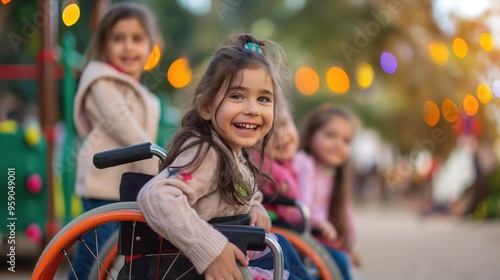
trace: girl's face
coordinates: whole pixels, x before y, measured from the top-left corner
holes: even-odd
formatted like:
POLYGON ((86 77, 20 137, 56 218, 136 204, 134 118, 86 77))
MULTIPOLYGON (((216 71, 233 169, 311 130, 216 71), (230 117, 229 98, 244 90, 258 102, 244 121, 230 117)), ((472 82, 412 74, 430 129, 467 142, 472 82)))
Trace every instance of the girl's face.
POLYGON ((124 72, 138 79, 139 79, 150 52, 150 41, 147 33, 137 18, 127 18, 118 21, 112 28, 106 41, 106 46, 105 50, 107 56, 108 62, 114 65, 124 72))
POLYGON ((238 151, 242 148, 248 148, 253 146, 267 134, 272 126, 273 118, 273 83, 271 78, 263 68, 256 69, 245 69, 241 71, 241 83, 230 85, 227 93, 220 91, 215 99, 212 103, 201 110, 201 115, 203 119, 211 121, 215 130, 220 136, 226 140, 234 151, 238 151), (221 101, 223 99, 221 105, 217 112, 217 108, 221 101))
POLYGON ((278 126, 276 134, 274 134, 270 141, 268 146, 271 153, 274 159, 280 161, 284 161, 292 159, 298 149, 299 143, 299 137, 297 129, 291 116, 289 112, 286 112, 284 116, 284 122, 278 126))
POLYGON ((353 129, 351 123, 345 118, 341 116, 332 116, 325 124, 316 131, 312 138, 311 147, 313 154, 320 163, 328 167, 337 167, 347 162, 350 155, 351 142, 353 135, 353 129))

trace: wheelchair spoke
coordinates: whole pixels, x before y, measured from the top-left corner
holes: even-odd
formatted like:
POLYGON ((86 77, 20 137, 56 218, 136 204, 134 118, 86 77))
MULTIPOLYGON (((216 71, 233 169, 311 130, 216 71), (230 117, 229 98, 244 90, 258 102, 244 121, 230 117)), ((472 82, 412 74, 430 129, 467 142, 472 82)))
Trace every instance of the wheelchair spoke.
POLYGON ((165 278, 168 274, 172 267, 175 263, 181 252, 178 252, 175 258, 171 263, 165 274, 162 279, 162 280, 166 279, 165 278))
POLYGON ((77 280, 78 280, 78 278, 74 269, 67 253, 66 250, 63 249, 62 251, 65 257, 68 262, 71 269, 73 273, 73 274, 77 280))
POLYGON ((194 266, 192 267, 180 276, 176 279, 176 280, 180 279, 185 275, 191 271, 193 268, 194 270, 194 266))
POLYGON ((134 221, 133 224, 132 236, 131 243, 130 264, 129 271, 129 280, 131 280, 132 274, 133 256, 134 246, 135 241, 135 237, 136 221, 134 221))

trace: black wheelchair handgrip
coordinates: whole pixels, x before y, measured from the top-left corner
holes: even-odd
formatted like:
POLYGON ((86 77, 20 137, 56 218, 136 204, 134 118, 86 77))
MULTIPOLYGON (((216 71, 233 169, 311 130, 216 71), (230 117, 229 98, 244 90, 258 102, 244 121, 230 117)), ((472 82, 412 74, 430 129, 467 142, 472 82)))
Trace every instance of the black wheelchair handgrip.
POLYGON ((151 158, 154 157, 150 150, 151 143, 147 142, 145 143, 139 144, 96 153, 93 158, 93 162, 96 167, 100 169, 111 167, 133 162, 151 158))
POLYGON ((247 250, 262 251, 266 248, 265 237, 266 236, 265 229, 262 227, 249 226, 229 225, 215 225, 214 228, 221 232, 225 236, 227 237, 229 241, 235 245, 246 255, 247 250))
POLYGON ((279 195, 275 197, 273 196, 264 195, 263 202, 263 204, 276 205, 295 206, 296 206, 296 200, 283 196, 281 196, 279 195))

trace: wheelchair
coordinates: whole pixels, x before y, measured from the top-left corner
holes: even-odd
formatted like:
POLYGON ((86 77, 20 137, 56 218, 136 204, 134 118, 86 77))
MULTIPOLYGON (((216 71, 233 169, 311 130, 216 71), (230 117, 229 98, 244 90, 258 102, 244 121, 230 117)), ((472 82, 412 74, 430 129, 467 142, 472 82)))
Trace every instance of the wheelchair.
POLYGON ((282 196, 273 197, 266 195, 263 202, 264 206, 280 205, 284 206, 295 207, 299 209, 301 213, 303 221, 302 227, 293 225, 278 217, 272 221, 272 225, 271 232, 280 234, 288 239, 299 255, 307 270, 312 279, 333 280, 343 280, 340 270, 328 251, 324 248, 323 244, 314 237, 311 227, 309 210, 307 206, 298 200, 282 196))
MULTIPOLYGON (((131 172, 123 174, 120 186, 120 202, 110 204, 96 208, 81 215, 69 223, 56 234, 45 248, 39 258, 33 272, 31 279, 53 279, 57 273, 64 273, 68 270, 75 272, 71 266, 70 252, 72 247, 78 242, 83 241, 82 236, 88 232, 93 232, 97 240, 97 226, 108 223, 119 222, 119 230, 109 238, 107 242, 100 248, 96 241, 94 265, 89 274, 89 279, 204 279, 203 275, 197 274, 192 264, 181 251, 156 233, 148 226, 135 200, 138 193, 142 186, 154 176, 131 172)), ((247 250, 263 251, 268 246, 273 254, 274 266, 274 279, 282 279, 284 268, 283 253, 277 241, 265 233, 265 228, 248 226, 250 219, 248 215, 216 218, 209 221, 213 226, 223 234, 245 254, 247 250)), ((160 165, 166 158, 167 152, 160 147, 146 143, 112 150, 99 153, 94 156, 94 165, 99 168, 106 168, 149 158, 156 156, 160 159, 160 165)), ((247 267, 242 266, 237 263, 244 279, 253 279, 247 267)), ((91 253, 91 248, 84 244, 91 253)))

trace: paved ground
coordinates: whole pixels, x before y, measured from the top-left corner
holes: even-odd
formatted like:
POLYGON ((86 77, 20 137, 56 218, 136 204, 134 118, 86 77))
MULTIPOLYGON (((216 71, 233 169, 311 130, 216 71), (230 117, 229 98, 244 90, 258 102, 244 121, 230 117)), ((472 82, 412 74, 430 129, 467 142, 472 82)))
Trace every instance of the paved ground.
POLYGON ((460 221, 450 217, 438 216, 423 219, 414 214, 414 203, 399 201, 388 206, 374 205, 365 205, 357 207, 360 236, 359 248, 363 261, 363 267, 356 272, 358 279, 365 280, 495 280, 500 279, 500 220, 485 222, 474 222, 460 221))
MULTIPOLYGON (((461 221, 448 217, 434 217, 423 219, 416 216, 412 202, 398 200, 387 205, 376 203, 357 205, 357 214, 360 233, 359 249, 363 263, 363 267, 355 271, 358 280, 500 280, 500 220, 489 222, 471 222, 461 221)), ((8 273, 4 248, 1 249, 0 279, 29 279, 31 270, 35 265, 37 250, 25 240, 17 252, 17 273, 8 273)))

